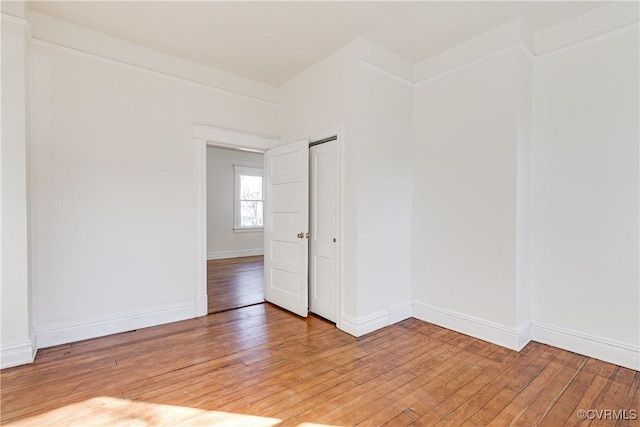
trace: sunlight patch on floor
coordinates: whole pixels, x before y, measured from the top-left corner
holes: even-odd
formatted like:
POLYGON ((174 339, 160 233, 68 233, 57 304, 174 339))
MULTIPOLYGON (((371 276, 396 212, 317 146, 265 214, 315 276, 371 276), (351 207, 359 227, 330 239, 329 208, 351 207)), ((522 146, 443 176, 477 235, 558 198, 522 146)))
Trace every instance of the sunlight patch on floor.
POLYGON ((108 397, 97 397, 85 401, 73 404, 38 415, 8 424, 14 426, 113 426, 125 426, 129 427, 146 426, 244 426, 269 427, 274 426, 280 423, 280 419, 230 413, 218 411, 209 411, 200 409, 127 400, 108 397))

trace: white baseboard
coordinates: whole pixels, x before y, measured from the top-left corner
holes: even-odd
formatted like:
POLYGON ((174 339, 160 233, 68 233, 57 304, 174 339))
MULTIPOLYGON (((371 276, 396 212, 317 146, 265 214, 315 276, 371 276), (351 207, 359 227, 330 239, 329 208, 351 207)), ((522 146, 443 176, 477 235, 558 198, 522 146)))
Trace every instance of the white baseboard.
POLYGON ((123 332, 193 318, 195 314, 195 302, 176 304, 142 311, 125 313, 101 318, 75 322, 61 323, 36 327, 36 336, 38 348, 43 348, 123 332))
POLYGON ((526 323, 517 328, 518 338, 518 351, 522 350, 527 344, 533 340, 531 336, 531 322, 527 321, 526 323))
POLYGON ((357 321, 351 316, 345 315, 341 315, 336 324, 336 327, 342 331, 347 333, 355 337, 358 337, 357 330, 357 321))
POLYGON ((576 331, 566 329, 535 321, 531 321, 531 332, 532 340, 573 352, 598 359, 634 370, 640 371, 640 346, 636 346, 621 342, 576 331))
POLYGON ((431 323, 511 349, 519 351, 530 341, 535 341, 635 370, 640 370, 640 347, 610 339, 554 326, 535 321, 531 321, 516 328, 512 328, 489 321, 414 301, 412 315, 417 319, 431 323))
POLYGON ((37 350, 37 348, 34 344, 33 340, 24 340, 19 342, 1 347, 0 350, 0 369, 2 369, 31 363, 34 361, 37 350))
POLYGON ((252 256, 264 255, 264 248, 258 248, 256 249, 245 249, 229 251, 214 251, 208 252, 207 257, 208 260, 223 259, 243 257, 252 256))
POLYGON ((389 307, 388 318, 388 325, 394 324, 412 317, 412 304, 410 301, 406 301, 406 302, 399 304, 394 305, 389 307))
POLYGON ((391 306, 388 310, 383 310, 369 315, 356 318, 346 315, 342 315, 338 324, 338 328, 356 337, 364 335, 411 317, 411 302, 407 302, 391 306))
POLYGON ((519 351, 530 341, 530 331, 528 323, 516 328, 512 328, 494 322, 445 309, 420 302, 414 300, 413 305, 413 317, 431 323, 486 341, 514 350, 519 351))
POLYGON ((356 337, 359 337, 389 325, 388 320, 389 317, 387 309, 367 316, 365 316, 356 319, 355 317, 345 315, 341 316, 341 321, 339 325, 340 329, 356 337))

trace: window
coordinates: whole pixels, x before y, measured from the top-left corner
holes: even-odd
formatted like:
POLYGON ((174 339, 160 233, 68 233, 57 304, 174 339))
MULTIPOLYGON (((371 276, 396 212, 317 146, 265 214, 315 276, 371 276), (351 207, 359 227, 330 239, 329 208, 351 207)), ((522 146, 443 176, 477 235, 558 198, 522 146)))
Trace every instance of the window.
POLYGON ((239 166, 234 166, 235 174, 235 196, 236 200, 235 207, 235 220, 234 229, 237 231, 248 231, 263 228, 263 213, 264 199, 263 170, 259 168, 255 168, 239 166))

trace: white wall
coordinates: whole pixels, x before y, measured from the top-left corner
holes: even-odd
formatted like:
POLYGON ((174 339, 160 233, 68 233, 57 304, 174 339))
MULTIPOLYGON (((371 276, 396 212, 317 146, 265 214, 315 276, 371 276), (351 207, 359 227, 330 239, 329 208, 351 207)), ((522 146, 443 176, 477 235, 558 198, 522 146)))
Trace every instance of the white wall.
MULTIPOLYGON (((639 369, 640 320, 639 238, 638 220, 639 192, 639 37, 637 24, 623 31, 616 31, 539 57, 535 66, 534 141, 532 156, 532 242, 531 249, 532 317, 535 327, 534 339, 639 369)), ((550 37, 543 37, 546 44, 550 37)))
MULTIPOLYGON (((426 312, 419 315, 437 323, 443 323, 436 316, 440 310, 455 316, 465 316, 510 329, 517 328, 515 307, 516 295, 516 170, 518 134, 517 79, 519 52, 510 51, 476 65, 449 73, 419 85, 415 92, 413 165, 414 173, 413 212, 413 299, 426 312)), ((445 321, 444 326, 457 328, 445 321)))
POLYGON ((358 316, 369 320, 372 326, 376 321, 383 326, 410 317, 411 311, 411 241, 412 219, 411 213, 412 181, 411 139, 412 125, 413 87, 401 79, 395 78, 361 60, 358 70, 358 166, 357 170, 358 236, 357 264, 358 292, 358 316))
POLYGON ((29 66, 29 48, 25 4, 2 2, 2 133, 0 177, 1 183, 1 217, 0 224, 1 246, 1 302, 0 367, 6 367, 31 362, 35 356, 36 346, 32 335, 31 312, 31 296, 28 217, 30 184, 28 177, 28 159, 30 146, 29 121, 28 78, 26 72, 29 66))
MULTIPOLYGON (((101 57, 36 41, 33 47, 32 90, 33 146, 32 159, 33 199, 32 225, 33 243, 33 298, 34 320, 40 347, 186 318, 194 316, 195 258, 195 193, 193 125, 197 123, 267 135, 275 135, 276 105, 263 100, 160 73, 155 73, 101 57)), ((101 47, 108 43, 115 52, 121 42, 77 27, 72 27, 85 41, 99 36, 101 47)), ((64 32, 68 24, 59 22, 40 28, 34 25, 34 34, 38 39, 47 37, 51 25, 64 32)))
POLYGON ((409 62, 363 39, 357 39, 337 51, 282 86, 279 107, 280 134, 284 142, 316 136, 327 128, 342 125, 342 212, 341 278, 342 286, 339 327, 355 335, 361 335, 409 316, 410 272, 410 181, 411 81, 412 66, 409 62), (397 223, 393 230, 385 228, 383 223, 397 223))
POLYGON ((532 339, 635 369, 640 369, 640 300, 638 207, 639 177, 639 87, 638 4, 614 3, 532 37, 507 25, 417 65, 414 102, 413 278, 414 316, 516 349, 532 339), (483 58, 469 52, 487 52, 483 58), (491 41, 493 50, 481 46, 491 41))
POLYGON ((219 259, 262 254, 264 249, 264 234, 262 230, 256 230, 236 232, 234 228, 235 181, 234 166, 242 166, 260 168, 264 168, 264 154, 217 148, 207 147, 207 237, 208 259, 219 259))

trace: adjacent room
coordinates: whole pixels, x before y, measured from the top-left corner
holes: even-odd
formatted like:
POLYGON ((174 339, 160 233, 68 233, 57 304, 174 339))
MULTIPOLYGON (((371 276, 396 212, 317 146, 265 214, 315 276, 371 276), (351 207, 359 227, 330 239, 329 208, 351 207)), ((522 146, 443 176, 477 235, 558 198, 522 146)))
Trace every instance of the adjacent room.
POLYGON ((636 425, 640 405, 640 4, 636 1, 414 1, 408 2, 2 1, 2 36, 0 423, 10 425, 254 425, 258 426, 437 425, 636 425))
POLYGON ((207 188, 207 280, 208 314, 247 306, 264 302, 264 248, 263 215, 264 192, 263 185, 264 154, 260 153, 207 146, 206 150, 207 188))

